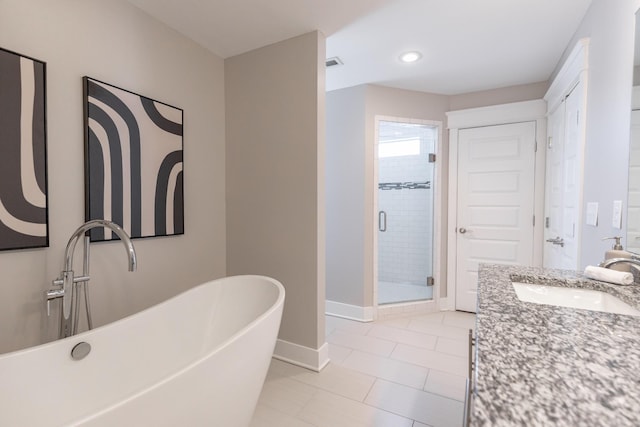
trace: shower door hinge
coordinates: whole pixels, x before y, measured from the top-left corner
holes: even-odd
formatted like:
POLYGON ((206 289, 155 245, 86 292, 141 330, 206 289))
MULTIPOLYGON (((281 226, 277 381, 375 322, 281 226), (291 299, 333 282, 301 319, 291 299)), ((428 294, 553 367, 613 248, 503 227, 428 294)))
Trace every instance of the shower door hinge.
POLYGON ((429 286, 434 286, 435 282, 433 277, 432 276, 428 276, 426 280, 426 285, 429 286))
POLYGON ((429 153, 429 162, 431 163, 435 163, 436 161, 436 154, 434 153, 429 153))

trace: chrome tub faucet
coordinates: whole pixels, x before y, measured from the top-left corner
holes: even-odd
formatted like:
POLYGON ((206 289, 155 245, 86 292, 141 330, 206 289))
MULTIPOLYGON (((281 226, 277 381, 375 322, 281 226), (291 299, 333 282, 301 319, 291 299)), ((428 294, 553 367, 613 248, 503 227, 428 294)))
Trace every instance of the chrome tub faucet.
POLYGON ((120 239, 124 245, 127 252, 129 271, 135 271, 137 267, 136 251, 130 238, 123 228, 113 222, 105 220, 91 220, 80 226, 71 236, 66 247, 63 267, 59 277, 51 282, 58 287, 50 289, 46 294, 47 302, 47 315, 50 315, 50 300, 58 298, 62 298, 61 320, 59 337, 64 338, 77 333, 79 314, 79 301, 80 285, 84 291, 88 327, 92 330, 92 325, 87 284, 90 279, 89 273, 90 237, 86 234, 90 229, 101 227, 112 230, 120 239), (75 276, 73 269, 73 258, 76 245, 78 241, 84 235, 84 257, 83 275, 75 276), (72 310, 74 315, 71 319, 72 310))

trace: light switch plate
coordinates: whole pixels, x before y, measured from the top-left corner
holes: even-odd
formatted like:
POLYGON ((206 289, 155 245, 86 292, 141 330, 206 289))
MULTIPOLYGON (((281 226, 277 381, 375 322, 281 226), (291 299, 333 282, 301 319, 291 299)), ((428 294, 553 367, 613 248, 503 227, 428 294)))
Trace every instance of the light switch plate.
POLYGON ((597 202, 589 202, 587 204, 586 221, 586 225, 595 226, 597 226, 598 218, 598 208, 599 206, 597 202))
POLYGON ((622 229, 622 201, 618 200, 617 200, 613 202, 613 203, 612 226, 617 229, 622 229))

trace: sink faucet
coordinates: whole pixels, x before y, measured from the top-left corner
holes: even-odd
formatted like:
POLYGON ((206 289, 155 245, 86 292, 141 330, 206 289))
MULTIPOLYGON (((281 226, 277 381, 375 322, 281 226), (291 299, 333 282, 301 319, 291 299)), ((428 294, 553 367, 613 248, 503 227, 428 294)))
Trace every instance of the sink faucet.
POLYGON ((600 263, 599 267, 609 268, 614 265, 621 263, 626 263, 640 267, 640 260, 636 258, 611 258, 600 263))
POLYGON ((90 229, 100 227, 112 230, 120 239, 124 245, 127 252, 129 271, 135 271, 137 267, 137 261, 135 249, 129 236, 120 226, 110 221, 97 219, 89 221, 80 226, 71 236, 66 247, 63 268, 59 278, 53 280, 52 284, 60 287, 47 291, 47 314, 50 314, 50 300, 57 298, 62 298, 60 338, 66 337, 75 334, 77 330, 78 312, 77 296, 74 298, 74 286, 79 283, 84 284, 85 298, 89 328, 92 329, 88 295, 86 284, 89 280, 89 236, 85 235, 90 229), (84 235, 84 269, 82 276, 75 276, 73 269, 73 258, 76 245, 79 239, 84 235), (71 317, 72 305, 75 309, 75 322, 72 322, 71 317))

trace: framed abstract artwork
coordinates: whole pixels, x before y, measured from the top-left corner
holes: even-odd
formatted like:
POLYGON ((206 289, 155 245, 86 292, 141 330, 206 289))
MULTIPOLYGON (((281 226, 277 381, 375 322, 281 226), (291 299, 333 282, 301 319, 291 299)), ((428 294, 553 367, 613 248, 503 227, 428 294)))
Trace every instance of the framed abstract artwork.
MULTIPOLYGON (((84 77, 85 171, 85 220, 100 219, 110 220, 122 226, 132 238, 178 235, 184 233, 183 170, 183 110, 149 98, 88 77, 84 77)), ((109 230, 97 228, 91 230, 91 242, 118 239, 109 230)))
POLYGON ((44 247, 49 246, 48 219, 46 123, 46 63, 5 49, 0 48, 0 250, 20 249, 44 247))

